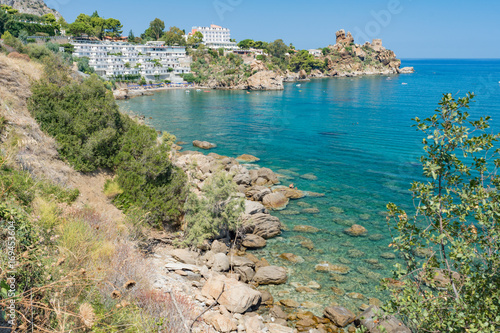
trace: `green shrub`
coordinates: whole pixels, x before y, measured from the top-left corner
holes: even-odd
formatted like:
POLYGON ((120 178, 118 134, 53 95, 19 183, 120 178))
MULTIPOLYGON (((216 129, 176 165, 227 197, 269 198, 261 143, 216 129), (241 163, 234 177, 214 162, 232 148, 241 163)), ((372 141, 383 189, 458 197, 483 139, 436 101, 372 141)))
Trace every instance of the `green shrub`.
POLYGON ((195 192, 191 192, 185 205, 187 228, 186 243, 195 246, 201 244, 204 240, 218 238, 226 237, 236 230, 241 213, 244 211, 244 200, 240 198, 236 197, 236 185, 228 174, 224 172, 218 172, 205 182, 202 192, 202 196, 198 197, 195 192))

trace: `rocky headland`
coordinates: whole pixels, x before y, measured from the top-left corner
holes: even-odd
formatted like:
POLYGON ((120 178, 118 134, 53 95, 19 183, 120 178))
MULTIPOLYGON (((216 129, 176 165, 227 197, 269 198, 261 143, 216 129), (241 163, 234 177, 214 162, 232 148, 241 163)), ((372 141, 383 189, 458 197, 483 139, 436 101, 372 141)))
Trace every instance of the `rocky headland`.
MULTIPOLYGON (((201 79, 203 85, 213 89, 250 90, 284 90, 284 82, 307 80, 314 78, 339 77, 352 77, 364 75, 388 75, 413 73, 414 69, 410 67, 401 68, 401 62, 393 51, 386 49, 382 44, 382 40, 378 39, 362 44, 356 44, 350 32, 341 30, 336 33, 336 43, 322 50, 321 54, 314 54, 314 63, 323 65, 310 68, 294 70, 284 66, 275 66, 269 57, 260 57, 252 54, 243 56, 231 61, 215 59, 208 54, 198 54, 194 56, 193 72, 201 79)), ((290 50, 283 62, 289 61, 300 52, 290 50)))

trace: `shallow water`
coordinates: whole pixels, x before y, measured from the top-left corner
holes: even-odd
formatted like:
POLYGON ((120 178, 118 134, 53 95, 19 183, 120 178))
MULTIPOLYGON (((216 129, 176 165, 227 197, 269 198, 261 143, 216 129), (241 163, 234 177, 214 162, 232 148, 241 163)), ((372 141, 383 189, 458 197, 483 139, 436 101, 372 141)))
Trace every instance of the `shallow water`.
MULTIPOLYGON (((412 209, 411 197, 408 191, 413 180, 420 179, 422 171, 417 158, 422 154, 421 137, 412 126, 412 118, 431 115, 443 93, 452 93, 462 97, 467 91, 474 91, 477 96, 471 110, 473 116, 492 115, 492 131, 500 132, 500 60, 405 60, 402 66, 414 66, 417 72, 410 75, 323 79, 302 83, 300 88, 290 82, 282 92, 259 92, 221 91, 203 92, 175 90, 118 102, 123 110, 151 117, 148 123, 157 129, 175 134, 180 141, 206 140, 218 144, 212 152, 235 157, 247 152, 260 158, 259 166, 268 167, 285 176, 283 185, 292 183, 300 189, 324 194, 324 197, 311 197, 291 202, 286 211, 273 213, 289 228, 281 237, 269 241, 266 248, 254 253, 268 259, 272 263, 289 267, 293 271, 286 285, 269 287, 278 299, 293 298, 300 302, 310 301, 323 306, 336 302, 354 310, 374 296, 382 300, 387 296, 377 289, 379 278, 390 277, 395 260, 381 257, 383 253, 391 253, 389 229, 383 213, 388 202, 394 202, 407 209, 412 209), (314 267, 323 260, 348 266, 351 270, 344 277, 315 271, 314 267), (296 294, 290 282, 305 284, 312 280, 319 282, 323 287, 316 293, 296 294), (352 237, 342 232, 355 222, 367 228, 369 237, 352 237), (291 252, 305 258, 304 263, 290 264, 277 257, 283 252, 291 252), (292 227, 305 224, 319 228, 320 232, 312 234, 294 232, 292 227), (354 300, 329 287, 338 287, 347 293, 356 292, 366 296, 361 300, 354 300), (318 208, 318 214, 303 213, 306 208, 318 208), (300 178, 304 174, 314 174, 318 180, 300 178), (311 244, 315 247, 311 251, 299 243, 311 244)), ((185 149, 194 150, 189 144, 185 149)))

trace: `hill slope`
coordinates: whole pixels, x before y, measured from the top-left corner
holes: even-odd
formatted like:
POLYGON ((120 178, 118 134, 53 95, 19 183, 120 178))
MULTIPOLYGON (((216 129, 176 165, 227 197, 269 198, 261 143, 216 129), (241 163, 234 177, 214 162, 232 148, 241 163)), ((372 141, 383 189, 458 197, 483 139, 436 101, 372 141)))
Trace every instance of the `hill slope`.
POLYGON ((50 13, 54 14, 56 18, 60 18, 61 14, 57 11, 48 7, 43 0, 0 0, 0 4, 2 4, 10 6, 22 13, 34 14, 35 15, 42 16, 50 13))

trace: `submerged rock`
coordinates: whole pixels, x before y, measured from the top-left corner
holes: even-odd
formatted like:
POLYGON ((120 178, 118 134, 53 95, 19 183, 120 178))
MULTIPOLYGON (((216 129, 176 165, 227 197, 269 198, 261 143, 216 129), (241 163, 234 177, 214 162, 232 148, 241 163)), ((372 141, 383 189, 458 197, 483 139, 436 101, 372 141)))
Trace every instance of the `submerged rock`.
POLYGON ((379 333, 383 332, 390 333, 411 333, 411 330, 406 327, 402 322, 393 316, 383 314, 383 311, 376 306, 372 305, 366 310, 356 318, 356 323, 366 328, 369 332, 374 333, 379 333))
POLYGON ((286 198, 293 199, 300 199, 305 197, 306 195, 303 191, 293 188, 282 186, 275 188, 274 191, 276 193, 282 193, 286 198))
POLYGON ((280 258, 288 261, 294 263, 302 263, 306 260, 300 256, 298 256, 292 253, 284 253, 280 255, 280 258))
POLYGON ((321 272, 328 272, 345 275, 349 273, 350 272, 350 268, 346 266, 342 265, 335 265, 330 263, 326 261, 321 262, 315 266, 315 270, 321 272))
POLYGON ((255 162, 260 161, 260 159, 252 155, 246 154, 244 154, 236 158, 237 161, 248 162, 255 162))
POLYGON ((257 235, 252 234, 248 234, 243 237, 242 245, 247 248, 261 248, 265 247, 267 243, 265 239, 257 235))
POLYGON ((300 178, 313 181, 317 180, 318 178, 317 176, 311 173, 306 174, 302 175, 301 174, 300 178))
POLYGON ((319 232, 319 229, 312 226, 304 225, 298 225, 293 228, 293 231, 299 232, 310 233, 315 233, 319 232))
POLYGON ((351 311, 345 308, 338 306, 332 306, 334 307, 329 307, 324 310, 324 316, 329 319, 336 325, 340 327, 345 327, 354 321, 356 317, 351 311))
POLYGON ((363 236, 367 234, 367 229, 360 225, 356 224, 353 224, 349 229, 345 229, 344 232, 349 235, 355 237, 363 236))

